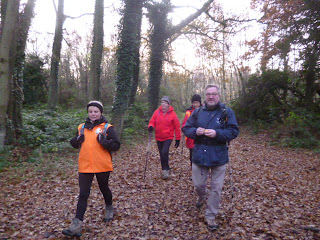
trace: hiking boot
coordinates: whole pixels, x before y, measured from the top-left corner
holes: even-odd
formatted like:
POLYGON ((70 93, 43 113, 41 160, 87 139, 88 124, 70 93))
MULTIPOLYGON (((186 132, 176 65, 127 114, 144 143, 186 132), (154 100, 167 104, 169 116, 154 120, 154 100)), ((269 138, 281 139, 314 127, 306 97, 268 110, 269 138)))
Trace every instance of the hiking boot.
POLYGON ((71 225, 66 229, 62 231, 63 234, 67 236, 78 237, 80 237, 82 234, 82 227, 83 221, 79 220, 81 219, 75 218, 71 223, 71 225))
POLYGON ((165 180, 169 178, 169 170, 162 170, 162 179, 165 180))
POLYGON ((114 210, 113 205, 106 205, 106 212, 105 219, 103 219, 107 222, 111 221, 113 218, 114 214, 114 210))
POLYGON ((199 209, 202 207, 206 199, 204 196, 204 198, 198 197, 198 199, 196 203, 196 207, 199 209))
POLYGON ((207 222, 207 227, 209 230, 214 231, 218 229, 219 227, 220 226, 216 223, 215 219, 205 219, 206 224, 207 222))

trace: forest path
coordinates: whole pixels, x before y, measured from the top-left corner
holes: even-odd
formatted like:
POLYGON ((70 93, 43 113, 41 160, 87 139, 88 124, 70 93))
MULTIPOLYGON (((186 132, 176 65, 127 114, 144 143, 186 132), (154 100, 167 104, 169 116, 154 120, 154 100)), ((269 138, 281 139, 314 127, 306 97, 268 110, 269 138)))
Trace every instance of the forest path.
MULTIPOLYGON (((208 231, 203 221, 204 207, 199 211, 195 206, 196 198, 190 178, 191 174, 188 149, 180 147, 176 150, 173 145, 170 150, 170 164, 173 176, 168 180, 162 180, 158 152, 155 140, 152 138, 145 180, 144 173, 148 140, 128 146, 122 145, 121 150, 113 156, 114 170, 110 178, 110 187, 113 193, 116 214, 114 220, 109 223, 103 222, 104 202, 95 178, 92 188, 85 217, 82 239, 320 239, 320 155, 304 150, 296 151, 292 149, 270 146, 265 135, 252 135, 242 130, 239 137, 230 144, 230 157, 232 164, 232 175, 234 194, 232 199, 230 180, 230 164, 227 170, 220 212, 217 218, 220 228, 215 232, 208 231)), ((57 154, 43 155, 43 162, 36 164, 26 164, 24 168, 18 169, 10 168, 0 174, 0 239, 66 239, 60 232, 69 225, 75 213, 78 191, 76 158, 78 152, 72 151, 65 154, 57 154)))

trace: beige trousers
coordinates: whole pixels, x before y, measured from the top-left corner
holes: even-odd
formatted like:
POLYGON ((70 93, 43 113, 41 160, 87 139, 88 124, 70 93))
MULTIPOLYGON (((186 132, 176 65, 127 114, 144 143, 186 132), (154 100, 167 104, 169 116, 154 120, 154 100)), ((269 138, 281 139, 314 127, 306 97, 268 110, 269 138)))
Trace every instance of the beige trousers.
POLYGON ((207 192, 208 190, 208 198, 205 211, 205 218, 209 220, 214 220, 218 213, 221 199, 221 194, 223 186, 225 175, 227 165, 209 167, 194 165, 196 164, 192 163, 192 180, 194 185, 195 191, 200 199, 205 199, 207 196, 207 192), (207 184, 207 180, 209 176, 209 173, 211 173, 210 182, 210 189, 207 190, 207 184))

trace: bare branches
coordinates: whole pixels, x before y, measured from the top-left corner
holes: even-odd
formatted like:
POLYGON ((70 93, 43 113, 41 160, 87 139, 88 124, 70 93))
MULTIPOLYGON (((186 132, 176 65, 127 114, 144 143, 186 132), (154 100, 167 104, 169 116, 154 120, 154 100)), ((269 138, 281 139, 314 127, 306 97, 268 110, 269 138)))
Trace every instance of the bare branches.
POLYGON ((191 15, 184 20, 180 23, 172 28, 169 35, 170 36, 179 32, 190 23, 198 17, 205 11, 207 11, 210 6, 210 4, 215 0, 208 0, 197 12, 191 15))

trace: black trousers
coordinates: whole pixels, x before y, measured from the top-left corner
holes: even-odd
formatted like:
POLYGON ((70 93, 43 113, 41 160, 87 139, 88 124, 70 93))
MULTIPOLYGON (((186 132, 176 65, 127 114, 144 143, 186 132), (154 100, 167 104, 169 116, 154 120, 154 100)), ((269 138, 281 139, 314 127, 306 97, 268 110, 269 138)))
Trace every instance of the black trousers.
POLYGON ((189 149, 190 157, 190 163, 192 167, 192 155, 193 151, 192 150, 194 149, 189 149))
POLYGON ((162 170, 170 170, 169 165, 169 150, 172 140, 167 140, 163 141, 157 141, 157 144, 160 155, 160 158, 162 170))
POLYGON ((77 218, 83 221, 84 215, 87 208, 87 201, 89 197, 92 183, 94 175, 96 175, 96 176, 100 190, 103 195, 105 202, 106 205, 112 205, 112 194, 110 188, 109 190, 108 182, 110 174, 110 172, 103 172, 101 173, 79 173, 79 182, 80 192, 77 206, 76 217, 77 218))

